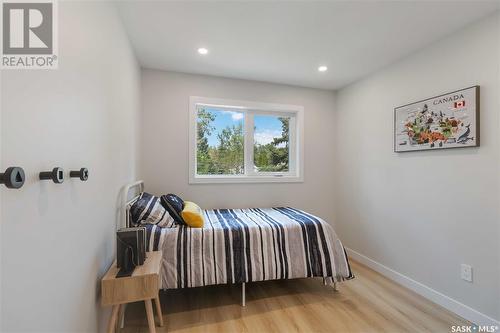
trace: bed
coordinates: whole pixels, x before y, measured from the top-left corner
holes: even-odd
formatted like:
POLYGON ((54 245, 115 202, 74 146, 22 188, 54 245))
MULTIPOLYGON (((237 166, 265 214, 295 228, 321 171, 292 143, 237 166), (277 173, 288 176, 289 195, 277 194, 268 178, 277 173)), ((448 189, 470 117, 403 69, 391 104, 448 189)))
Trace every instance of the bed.
MULTIPOLYGON (((161 250, 163 251, 161 289, 173 289, 197 287, 220 284, 242 284, 242 293, 246 282, 250 282, 283 279, 322 277, 325 284, 333 284, 336 288, 336 283, 353 278, 347 256, 341 242, 330 225, 321 219, 309 213, 290 207, 274 207, 270 208, 226 209, 211 209, 203 211, 205 223, 203 228, 192 228, 185 226, 178 226, 174 228, 164 228, 154 225, 146 225, 147 233, 147 251, 161 250)), ((124 204, 126 225, 129 225, 128 208, 137 196, 130 199, 128 193, 134 187, 139 193, 143 191, 144 183, 140 181, 124 187, 125 197, 124 204)))

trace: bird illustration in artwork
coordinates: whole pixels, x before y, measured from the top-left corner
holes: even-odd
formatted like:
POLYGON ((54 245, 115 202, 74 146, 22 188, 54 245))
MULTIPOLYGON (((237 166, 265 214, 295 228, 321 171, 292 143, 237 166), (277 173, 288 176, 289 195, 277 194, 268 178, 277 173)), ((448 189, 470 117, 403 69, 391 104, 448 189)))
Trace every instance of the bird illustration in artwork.
POLYGON ((466 131, 461 135, 459 137, 456 142, 458 143, 465 144, 467 141, 475 139, 473 137, 469 137, 470 131, 470 124, 469 124, 465 127, 467 127, 466 131))

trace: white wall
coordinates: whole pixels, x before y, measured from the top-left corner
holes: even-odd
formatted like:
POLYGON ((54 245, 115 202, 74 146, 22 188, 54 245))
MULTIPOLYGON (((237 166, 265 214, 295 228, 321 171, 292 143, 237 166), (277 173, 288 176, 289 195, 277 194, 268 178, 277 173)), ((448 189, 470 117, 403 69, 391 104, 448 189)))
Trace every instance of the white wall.
MULTIPOLYGON (((2 247, 0 244, 0 332, 3 326, 3 322, 2 318, 3 318, 2 304, 1 299, 3 298, 2 291, 2 259, 1 261, 2 255, 2 247)), ((0 164, 3 168, 2 157, 3 157, 2 150, 3 141, 2 132, 2 116, 1 116, 3 108, 1 107, 2 103, 2 97, 0 92, 0 164)), ((0 241, 2 238, 2 203, 3 201, 2 196, 3 190, 0 190, 0 241)), ((0 69, 0 91, 1 93, 2 87, 2 72, 0 69)), ((5 170, 0 170, 1 173, 5 170)))
POLYGON ((265 83, 151 70, 142 70, 142 98, 143 108, 140 176, 145 180, 146 190, 156 194, 176 193, 185 199, 199 203, 202 208, 229 207, 242 207, 284 205, 290 205, 310 211, 331 222, 334 216, 333 199, 334 194, 333 179, 333 112, 334 96, 333 92, 265 83), (190 95, 298 105, 304 106, 305 152, 304 183, 245 184, 204 184, 188 185, 188 143, 189 99, 190 95))
POLYGON ((499 54, 499 19, 497 14, 469 27, 359 82, 340 90, 336 96, 335 141, 337 175, 336 184, 336 224, 339 235, 346 246, 392 269, 493 318, 500 319, 500 240, 499 186, 500 182, 499 54), (481 148, 415 152, 399 154, 393 152, 393 111, 394 107, 476 84, 481 85, 481 148), (473 284, 460 280, 460 263, 468 263, 474 267, 474 280, 473 284))
POLYGON ((7 190, 2 185, 1 220, 2 313, 3 319, 2 331, 71 332, 92 332, 102 328, 108 312, 99 305, 99 279, 114 259, 114 236, 117 200, 120 187, 136 178, 138 127, 137 123, 140 104, 139 68, 114 8, 104 3, 59 2, 59 70, 3 71, 1 81, 1 148, 2 170, 11 165, 23 166, 28 178, 21 190, 7 190), (38 179, 38 172, 55 166, 59 166, 67 170, 88 166, 91 175, 87 182, 67 179, 60 185, 38 179))

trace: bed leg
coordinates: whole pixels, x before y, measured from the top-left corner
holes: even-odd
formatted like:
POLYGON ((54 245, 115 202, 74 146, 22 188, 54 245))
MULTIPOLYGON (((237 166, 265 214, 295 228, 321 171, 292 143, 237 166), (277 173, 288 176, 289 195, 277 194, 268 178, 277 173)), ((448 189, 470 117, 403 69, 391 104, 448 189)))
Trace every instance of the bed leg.
POLYGON ((338 291, 337 281, 336 283, 334 280, 333 285, 333 287, 334 291, 338 291))
POLYGON ((245 307, 246 305, 246 301, 245 288, 245 284, 243 281, 242 286, 242 307, 245 307))

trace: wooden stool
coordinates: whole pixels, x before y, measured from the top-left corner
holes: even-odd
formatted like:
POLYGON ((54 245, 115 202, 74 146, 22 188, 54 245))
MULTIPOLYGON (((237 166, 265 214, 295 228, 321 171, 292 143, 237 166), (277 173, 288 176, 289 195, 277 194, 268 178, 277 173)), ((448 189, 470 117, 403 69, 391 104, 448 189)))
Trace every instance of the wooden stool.
POLYGON ((102 303, 103 306, 113 305, 112 314, 109 323, 108 332, 114 332, 119 314, 123 316, 125 304, 138 301, 144 301, 145 305, 149 329, 150 333, 156 333, 153 311, 152 300, 154 299, 160 326, 163 326, 163 321, 159 297, 161 260, 162 256, 161 250, 152 252, 147 252, 147 257, 143 265, 136 267, 132 275, 129 277, 116 278, 116 275, 119 270, 116 266, 116 260, 101 281, 102 303))

